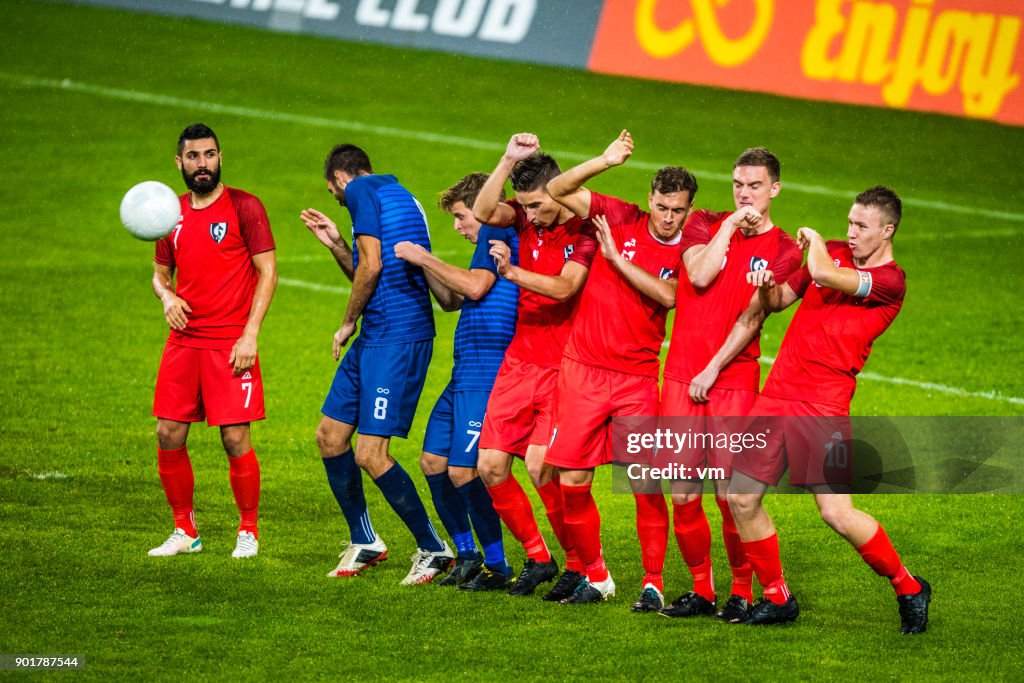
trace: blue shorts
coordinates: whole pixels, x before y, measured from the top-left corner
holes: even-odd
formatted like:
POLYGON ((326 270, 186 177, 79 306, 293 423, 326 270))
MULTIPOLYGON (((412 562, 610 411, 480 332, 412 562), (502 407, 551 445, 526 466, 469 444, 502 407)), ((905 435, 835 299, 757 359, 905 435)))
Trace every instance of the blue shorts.
POLYGON ((453 466, 473 468, 477 467, 479 438, 490 391, 453 391, 449 383, 439 398, 431 413, 425 433, 423 450, 428 453, 448 458, 448 465, 453 466))
POLYGON ((358 337, 343 357, 321 411, 326 416, 357 427, 359 433, 373 436, 406 438, 412 423, 423 387, 432 353, 432 340, 382 346, 365 346, 358 337))

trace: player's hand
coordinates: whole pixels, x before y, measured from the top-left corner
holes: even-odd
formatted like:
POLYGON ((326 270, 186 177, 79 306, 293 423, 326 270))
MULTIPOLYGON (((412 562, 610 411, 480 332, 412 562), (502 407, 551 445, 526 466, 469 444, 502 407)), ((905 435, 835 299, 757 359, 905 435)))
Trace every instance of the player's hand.
POLYGON ((540 148, 539 138, 535 135, 530 133, 520 133, 512 136, 506 148, 505 157, 510 160, 516 162, 526 159, 540 148))
POLYGON ((617 245, 610 231, 610 228, 604 215, 599 215, 594 217, 593 224, 595 226, 597 239, 600 245, 602 255, 611 263, 616 264, 622 258, 617 245))
POLYGON ((752 231, 759 228, 764 219, 763 215, 751 206, 748 205, 740 208, 728 217, 727 222, 731 222, 731 227, 746 231, 752 231))
POLYGON ((252 368, 255 364, 257 353, 257 347, 256 338, 244 335, 236 341, 230 352, 229 361, 232 365, 233 374, 237 376, 243 372, 252 368))
POLYGON ((748 272, 746 277, 748 283, 758 288, 766 289, 770 289, 776 286, 773 270, 757 270, 759 271, 748 272))
POLYGON ((192 310, 186 302, 175 294, 169 294, 163 298, 164 313, 165 318, 170 328, 176 330, 181 330, 186 328, 187 324, 187 318, 186 313, 191 314, 192 310))
POLYGON ((817 241, 822 241, 820 234, 808 227, 801 227, 797 232, 797 240, 798 244, 802 250, 808 250, 813 243, 817 241))
POLYGON ((403 241, 396 244, 394 248, 394 252, 396 257, 417 266, 422 266, 425 261, 424 256, 429 253, 422 245, 416 244, 410 241, 403 241))
POLYGON ((333 356, 336 361, 340 359, 340 349, 344 347, 355 332, 356 328, 355 323, 344 323, 335 334, 333 338, 333 356))
POLYGON ((309 208, 304 210, 300 213, 300 217, 309 229, 320 242, 329 248, 339 245, 349 246, 342 237, 336 225, 331 219, 321 212, 313 208, 309 208))
POLYGON ((488 240, 491 247, 488 254, 493 258, 499 275, 506 276, 511 267, 511 251, 508 245, 504 241, 498 240, 488 240))
POLYGON ((630 133, 624 129, 619 135, 617 139, 611 143, 605 151, 603 157, 606 163, 612 166, 622 165, 631 156, 634 144, 630 133))
POLYGON ((710 365, 691 380, 689 392, 690 399, 695 403, 702 404, 708 402, 708 395, 719 375, 719 369, 710 365))

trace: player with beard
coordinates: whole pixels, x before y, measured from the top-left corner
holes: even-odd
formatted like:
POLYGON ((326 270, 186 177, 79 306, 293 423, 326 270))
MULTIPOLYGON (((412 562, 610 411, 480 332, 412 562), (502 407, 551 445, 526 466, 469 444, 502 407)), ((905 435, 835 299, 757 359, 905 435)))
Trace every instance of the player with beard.
POLYGON ((260 469, 250 439, 250 423, 265 418, 262 377, 257 351, 257 338, 277 284, 275 245, 266 211, 257 197, 220 183, 222 156, 215 132, 201 123, 186 128, 179 137, 176 162, 189 191, 181 196, 181 220, 172 233, 156 244, 153 290, 162 303, 170 331, 157 377, 153 414, 157 417, 158 465, 160 478, 173 514, 175 529, 164 543, 148 552, 153 557, 199 552, 203 547, 195 524, 193 502, 194 478, 186 443, 191 423, 205 419, 210 426, 220 426, 222 444, 228 455, 231 485, 241 518, 233 558, 255 557, 259 547, 257 519, 260 490, 260 469))
POLYGON ((558 369, 580 292, 597 249, 591 226, 549 197, 544 186, 561 172, 556 161, 539 150, 539 139, 531 133, 513 135, 501 160, 480 191, 473 208, 477 221, 497 227, 513 226, 519 236, 519 266, 511 265, 511 250, 505 242, 491 239, 491 255, 496 259, 500 275, 520 287, 517 326, 491 392, 480 440, 479 472, 489 490, 496 511, 517 540, 523 544, 527 558, 522 572, 509 590, 511 596, 531 595, 540 583, 552 581, 558 573, 558 565, 539 530, 529 498, 511 472, 513 457, 523 457, 531 480, 543 502, 551 526, 566 555, 566 573, 543 599, 556 601, 570 596, 585 572, 564 523, 564 502, 558 478, 544 460, 551 433, 558 369), (505 181, 510 178, 516 198, 502 203, 500 197, 505 181))

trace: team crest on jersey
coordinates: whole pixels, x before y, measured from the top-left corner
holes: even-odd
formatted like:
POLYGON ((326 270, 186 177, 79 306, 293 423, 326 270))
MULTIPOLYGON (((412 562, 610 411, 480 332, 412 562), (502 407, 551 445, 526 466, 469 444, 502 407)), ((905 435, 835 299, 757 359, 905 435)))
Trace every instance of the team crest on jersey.
POLYGON ((751 256, 749 267, 750 272, 762 271, 767 269, 768 265, 767 259, 755 256, 751 256))
POLYGON ((671 279, 673 274, 672 269, 666 267, 662 267, 659 275, 659 279, 666 280, 671 279))
POLYGON ((210 223, 209 229, 211 238, 217 243, 221 243, 227 233, 228 226, 227 222, 218 222, 216 223, 210 223))
POLYGON ((572 255, 574 251, 574 245, 569 245, 564 247, 563 251, 564 255, 564 261, 568 261, 572 255))

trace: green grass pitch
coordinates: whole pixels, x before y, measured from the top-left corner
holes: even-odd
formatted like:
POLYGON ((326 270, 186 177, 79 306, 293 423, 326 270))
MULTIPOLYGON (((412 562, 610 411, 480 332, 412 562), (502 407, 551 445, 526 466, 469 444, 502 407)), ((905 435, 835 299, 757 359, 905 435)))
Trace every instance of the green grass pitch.
MULTIPOLYGON (((608 604, 577 609, 496 595, 471 596, 435 587, 400 588, 413 542, 375 491, 368 492, 376 526, 392 547, 392 561, 354 581, 326 580, 346 533, 325 481, 312 435, 334 366, 329 347, 345 302, 341 273, 297 219, 301 208, 315 206, 348 223, 324 191, 320 164, 331 144, 353 140, 368 150, 378 171, 395 173, 425 203, 438 253, 459 264, 472 252, 434 205, 435 194, 469 171, 491 171, 510 133, 533 130, 566 166, 598 153, 625 126, 637 140, 634 158, 592 186, 642 203, 653 167, 673 162, 697 170, 699 207, 730 207, 730 163, 743 148, 763 143, 782 157, 784 186, 772 218, 790 231, 807 224, 838 238, 854 193, 878 182, 894 185, 908 200, 895 251, 910 280, 903 314, 877 344, 866 369, 875 377, 862 379, 852 410, 859 415, 1020 415, 1024 393, 1024 318, 1021 314, 1024 130, 944 117, 801 101, 320 39, 85 7, 14 1, 0 4, 0 151, 3 155, 0 224, 0 653, 84 654, 89 679, 135 678, 420 679, 907 678, 1021 679, 1022 621, 1016 606, 1024 506, 1019 496, 871 496, 859 502, 884 523, 908 566, 934 584, 933 621, 925 637, 901 638, 892 590, 820 522, 809 497, 779 496, 767 502, 780 531, 786 575, 804 610, 796 625, 770 629, 729 628, 711 620, 678 621, 628 612, 642 575, 630 496, 611 495, 607 472, 597 478, 606 554, 620 591, 608 604), (198 119, 217 130, 225 152, 225 181, 261 196, 274 225, 282 280, 260 339, 270 419, 253 429, 264 478, 261 556, 252 562, 230 560, 236 517, 217 431, 197 426, 190 440, 197 480, 197 516, 207 548, 200 555, 154 561, 144 552, 164 539, 171 522, 156 473, 150 399, 166 326, 150 288, 152 247, 132 239, 120 228, 116 208, 125 189, 146 178, 182 187, 173 159, 176 134, 198 119)), ((392 447, 427 496, 416 462, 427 412, 448 378, 455 316, 439 314, 434 360, 411 438, 392 447)), ((672 543, 665 573, 669 599, 689 588, 689 575, 672 543)), ((714 532, 719 591, 729 590, 715 506, 705 501, 714 532)), ((763 338, 766 355, 776 352, 788 316, 770 319, 763 338)), ((521 566, 521 550, 509 538, 512 561, 521 566)))

